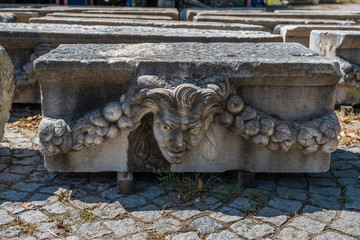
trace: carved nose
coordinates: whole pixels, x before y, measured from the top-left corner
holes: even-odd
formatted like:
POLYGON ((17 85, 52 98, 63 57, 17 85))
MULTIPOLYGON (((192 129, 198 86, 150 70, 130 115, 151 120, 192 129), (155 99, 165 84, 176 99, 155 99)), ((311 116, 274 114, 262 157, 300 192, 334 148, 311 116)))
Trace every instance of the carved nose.
POLYGON ((183 135, 181 132, 176 132, 174 135, 173 140, 172 138, 172 143, 174 147, 178 148, 182 148, 184 146, 183 135))

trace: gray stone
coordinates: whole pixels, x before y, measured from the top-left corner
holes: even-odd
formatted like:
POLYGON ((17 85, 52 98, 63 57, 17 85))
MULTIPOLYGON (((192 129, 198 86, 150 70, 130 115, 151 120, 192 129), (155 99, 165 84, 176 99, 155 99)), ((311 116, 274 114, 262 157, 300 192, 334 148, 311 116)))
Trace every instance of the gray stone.
POLYGON ((101 196, 105 198, 107 198, 113 201, 116 200, 120 199, 121 198, 125 196, 123 194, 118 193, 116 188, 112 188, 107 190, 106 190, 102 192, 101 191, 101 196))
POLYGON ((310 196, 310 201, 314 206, 327 208, 332 210, 336 210, 341 208, 340 204, 338 200, 338 197, 332 197, 321 195, 311 193, 310 196))
POLYGON ((355 170, 345 170, 343 171, 332 171, 332 173, 333 173, 335 177, 345 177, 358 178, 360 176, 359 172, 358 172, 355 170))
POLYGON ((310 185, 314 185, 329 186, 336 186, 336 184, 335 183, 330 180, 332 179, 322 178, 310 178, 308 179, 310 184, 310 185))
POLYGON ((63 203, 59 202, 56 203, 51 205, 48 205, 42 208, 44 209, 50 213, 55 214, 63 214, 67 212, 71 212, 75 210, 74 208, 70 207, 63 203))
MULTIPOLYGON (((4 148, 0 148, 0 156, 10 156, 11 152, 10 149, 4 148)), ((1 161, 2 163, 2 160, 1 161)))
POLYGON ((12 238, 18 236, 21 232, 21 228, 18 226, 2 226, 4 227, 0 227, 0 236, 1 236, 7 239, 12 238))
MULTIPOLYGON (((237 89, 241 89, 241 97, 235 94, 229 100, 229 111, 235 114, 231 101, 244 98, 245 108, 241 114, 247 116, 245 133, 252 137, 247 140, 214 122, 210 125, 206 133, 202 131, 196 146, 197 152, 186 148, 190 155, 185 157, 185 151, 172 156, 180 156, 178 160, 170 157, 171 153, 167 154, 166 139, 160 144, 159 136, 169 136, 160 132, 156 135, 159 125, 155 125, 155 136, 158 146, 149 147, 149 151, 159 151, 169 163, 172 171, 222 171, 240 168, 257 172, 315 172, 328 170, 329 152, 338 144, 335 138, 323 145, 320 150, 311 154, 305 154, 301 151, 314 151, 318 148, 308 146, 304 149, 286 149, 290 146, 286 142, 277 144, 286 135, 291 140, 295 135, 284 122, 278 124, 269 147, 273 148, 282 147, 285 151, 275 151, 250 142, 268 141, 267 136, 257 135, 260 131, 260 123, 251 116, 266 112, 266 116, 276 115, 281 119, 309 119, 321 115, 315 122, 323 131, 329 121, 337 130, 337 121, 326 114, 331 108, 332 93, 339 76, 338 63, 334 60, 330 61, 296 44, 211 43, 207 44, 193 43, 166 43, 152 44, 148 43, 135 45, 97 45, 93 44, 81 45, 63 45, 36 60, 34 64, 36 73, 44 90, 43 101, 44 116, 40 128, 40 149, 45 155, 45 162, 48 169, 55 171, 123 171, 128 171, 128 161, 136 161, 128 153, 133 145, 129 140, 130 130, 125 130, 125 126, 131 123, 129 112, 117 120, 122 129, 116 139, 102 138, 100 131, 105 131, 110 123, 102 118, 103 106, 107 106, 113 101, 119 101, 120 93, 127 93, 123 96, 124 106, 129 103, 132 110, 136 101, 130 101, 132 94, 142 83, 167 84, 176 84, 170 79, 184 79, 180 82, 194 82, 211 81, 221 85, 229 80, 237 89), (54 145, 58 140, 51 141, 51 130, 55 123, 63 125, 61 132, 68 140, 74 133, 79 133, 78 144, 71 144, 84 150, 73 151, 69 145, 54 145), (87 81, 88 90, 85 98, 92 98, 88 101, 84 99, 73 104, 75 100, 69 96, 75 96, 83 80, 69 81, 75 75, 87 81), (99 134, 88 135, 87 144, 95 143, 88 147, 83 144, 80 136, 85 137, 85 129, 80 129, 82 121, 89 126, 97 126, 99 134), (140 76, 133 79, 130 72, 141 71, 135 67, 143 64, 157 67, 142 68, 140 76), (217 149, 223 149, 222 154, 227 153, 222 160, 207 164, 219 154, 217 149), (56 80, 49 81, 49 75, 54 75, 52 66, 57 66, 61 74, 56 74, 56 80), (89 65, 96 68, 98 76, 86 74, 89 65), (220 70, 227 69, 223 80, 217 80, 220 70), (295 65, 304 70, 298 72, 300 76, 294 76, 293 69, 295 65), (274 77, 273 73, 278 70, 281 65, 281 77, 274 77), (237 80, 244 77, 242 71, 246 71, 248 82, 237 80), (283 101, 273 96, 294 96, 283 101), (64 104, 72 105, 65 113, 63 108, 64 104), (181 71, 183 64, 190 66, 185 72, 181 71), (120 67, 114 70, 115 65, 125 66, 128 74, 124 74, 125 68, 120 67), (108 84, 98 82, 100 76, 106 80, 108 84), (82 115, 85 117, 78 119, 73 114, 82 115), (253 84, 263 87, 254 90, 253 84), (60 83, 64 91, 57 91, 60 83), (324 72, 324 78, 319 79, 319 74, 324 72), (176 63, 170 56, 177 56, 176 63), (285 86, 287 90, 273 86, 285 86), (284 80, 291 76, 292 82, 284 80), (278 93, 279 89, 289 92, 278 93), (297 105, 301 98, 302 107, 297 105), (267 63, 263 66, 253 63, 267 63), (131 88, 126 89, 131 80, 131 88), (65 157, 62 153, 69 152, 65 157), (241 162, 237 156, 242 156, 241 162), (185 158, 193 159, 187 162, 185 158), (60 96, 60 92, 67 93, 60 96)), ((175 86, 171 85, 169 92, 174 92, 175 86)), ((180 83, 179 88, 189 87, 180 83)), ((112 129, 119 130, 113 123, 112 129)))
POLYGON ((360 188, 351 187, 350 185, 345 191, 345 193, 347 197, 350 201, 345 203, 345 207, 348 208, 356 209, 360 209, 360 188))
POLYGON ((355 178, 339 178, 337 179, 341 186, 344 186, 353 185, 357 184, 359 180, 355 178))
MULTIPOLYGON (((58 195, 62 194, 61 193, 61 192, 65 193, 66 191, 70 191, 70 188, 71 187, 65 186, 60 187, 58 186, 49 186, 51 187, 47 187, 40 190, 41 193, 48 193, 58 195)), ((68 192, 70 193, 72 192, 68 192)))
POLYGON ((154 205, 150 205, 146 206, 137 210, 138 211, 133 211, 131 214, 135 217, 141 219, 142 221, 151 222, 161 218, 162 215, 160 210, 154 205))
POLYGON ((28 197, 28 193, 20 192, 12 190, 9 190, 0 194, 1 197, 7 200, 14 201, 19 201, 26 197, 27 195, 28 197))
POLYGON ((360 161, 349 161, 351 164, 355 166, 360 168, 360 161))
POLYGON ((20 205, 24 204, 21 202, 13 202, 11 203, 6 205, 2 207, 4 209, 12 213, 12 214, 16 214, 24 211, 26 209, 20 205))
POLYGON ((269 235, 274 233, 275 229, 269 225, 267 224, 255 224, 252 220, 248 219, 246 219, 238 222, 230 226, 233 231, 245 238, 250 239, 262 238, 269 235))
POLYGON ((348 221, 358 223, 360 224, 360 214, 359 212, 344 210, 346 211, 342 211, 340 215, 341 218, 348 221))
POLYGON ((94 222, 92 223, 87 223, 80 225, 78 231, 75 231, 80 235, 84 237, 96 238, 109 234, 113 233, 112 232, 108 230, 99 222, 94 222))
POLYGON ((292 213, 296 213, 302 206, 302 203, 298 201, 281 199, 276 197, 277 198, 272 199, 268 204, 273 207, 284 211, 292 213))
POLYGON ((3 225, 8 224, 14 220, 14 217, 10 216, 7 212, 8 211, 2 210, 0 208, 0 225, 3 225))
POLYGON ((86 13, 62 13, 56 12, 58 13, 51 13, 46 15, 49 17, 60 17, 69 18, 73 17, 82 18, 98 18, 96 19, 103 18, 123 19, 142 20, 159 20, 157 21, 166 20, 170 20, 173 18, 169 16, 157 15, 149 15, 119 14, 102 14, 90 13, 92 14, 86 13))
POLYGON ((242 219, 245 215, 245 214, 235 209, 227 207, 224 207, 219 210, 219 211, 212 214, 209 216, 212 218, 222 222, 231 222, 236 221, 242 219))
POLYGON ((353 236, 360 237, 360 232, 359 223, 355 222, 350 222, 346 220, 342 219, 339 219, 335 221, 328 227, 331 229, 333 229, 346 234, 353 235, 353 236))
POLYGON ((332 161, 331 164, 331 169, 334 170, 344 170, 351 169, 352 167, 352 165, 347 161, 332 161))
POLYGON ((29 157, 36 156, 38 153, 38 151, 27 149, 15 149, 14 152, 13 156, 19 158, 29 157))
POLYGON ((188 232, 186 233, 182 233, 175 235, 170 239, 174 240, 200 240, 200 239, 197 233, 195 232, 188 232))
POLYGON ((329 178, 333 176, 331 174, 328 170, 327 172, 317 173, 313 173, 307 174, 310 176, 316 178, 329 178))
POLYGON ((296 230, 292 228, 288 227, 283 229, 282 229, 280 233, 277 235, 276 235, 274 239, 285 240, 291 239, 304 240, 309 240, 310 238, 310 234, 304 231, 296 230))
POLYGON ((331 196, 336 196, 340 195, 341 192, 339 188, 333 187, 322 187, 314 185, 310 185, 309 191, 311 192, 309 193, 315 193, 315 194, 331 196))
POLYGON ((0 182, 18 182, 22 180, 25 176, 23 175, 11 173, 1 173, 0 176, 0 182))
POLYGON ((310 218, 317 221, 322 222, 328 223, 332 221, 335 217, 336 215, 336 211, 328 210, 308 205, 307 206, 306 205, 302 211, 304 217, 310 218))
POLYGON ((256 188, 269 190, 273 190, 276 189, 276 185, 277 186, 275 181, 264 179, 257 179, 256 182, 256 188))
POLYGON ((209 235, 206 239, 207 240, 225 240, 223 239, 230 240, 240 240, 240 239, 237 235, 226 230, 224 231, 223 231, 219 233, 214 233, 209 235))
POLYGON ((160 233, 165 233, 176 232, 180 230, 181 224, 179 221, 170 218, 168 219, 162 219, 154 222, 149 228, 149 230, 153 230, 160 233))
POLYGON ((12 166, 8 168, 3 172, 11 173, 22 174, 27 174, 29 173, 34 169, 33 166, 12 166))
POLYGON ((0 164, 0 171, 5 170, 3 169, 7 168, 7 165, 5 164, 0 164))
POLYGON ((36 223, 45 222, 45 221, 47 218, 47 216, 43 214, 43 213, 38 210, 29 210, 31 211, 27 211, 19 215, 20 219, 27 222, 32 223, 36 223))
POLYGON ((245 211, 252 207, 252 203, 251 205, 249 199, 240 197, 237 198, 230 204, 227 206, 243 211, 245 211))
POLYGON ((21 182, 17 184, 12 187, 12 189, 20 190, 21 191, 32 192, 41 187, 42 186, 43 186, 42 184, 34 183, 27 183, 21 182))
POLYGON ((146 201, 143 197, 135 195, 131 195, 118 199, 119 203, 126 209, 131 209, 138 208, 148 203, 146 201))
POLYGON ((299 189, 295 189, 286 187, 278 186, 277 191, 278 196, 285 199, 300 200, 306 200, 307 196, 307 191, 299 189))
POLYGON ((19 159, 13 159, 12 163, 16 165, 22 165, 26 166, 27 165, 35 165, 40 162, 41 159, 40 156, 34 156, 32 157, 27 157, 19 159))
POLYGON ((284 213, 278 210, 271 208, 267 207, 262 209, 256 214, 256 218, 262 220, 260 221, 269 222, 277 226, 281 226, 283 224, 289 219, 289 215, 288 213, 284 213))
POLYGON ((343 235, 333 232, 328 232, 323 234, 322 234, 314 238, 314 240, 354 240, 356 239, 345 235, 343 235))
POLYGON ((37 224, 37 230, 35 234, 38 240, 39 239, 50 239, 54 237, 53 233, 56 234, 58 234, 59 231, 55 223, 51 222, 47 223, 41 223, 37 224))
POLYGON ((151 200, 155 199, 156 198, 157 198, 164 193, 164 190, 158 187, 149 187, 151 188, 147 188, 145 192, 140 192, 139 194, 151 200))
POLYGON ((103 219, 113 219, 122 214, 126 213, 126 211, 119 203, 115 202, 115 203, 106 204, 106 203, 101 204, 101 206, 97 208, 95 208, 92 212, 97 216, 103 219))
POLYGON ((292 226, 303 230, 312 233, 319 233, 323 231, 326 225, 320 222, 304 217, 298 217, 290 223, 289 226, 292 226))
POLYGON ((223 227, 222 225, 215 222, 208 217, 206 215, 205 217, 199 218, 190 223, 190 226, 194 228, 199 232, 202 234, 207 234, 212 233, 222 228, 223 227))
POLYGON ((50 196, 45 194, 37 193, 28 199, 27 198, 27 202, 28 202, 35 206, 43 206, 47 204, 52 202, 57 201, 57 197, 55 196, 50 196))
MULTIPOLYGON (((345 160, 358 160, 359 158, 359 157, 355 155, 356 154, 349 152, 347 152, 343 151, 345 152, 336 153, 335 155, 339 158, 345 160)), ((346 32, 345 33, 346 35, 346 32)))
POLYGON ((199 200, 201 201, 194 201, 194 207, 201 210, 210 210, 210 211, 214 210, 222 205, 222 203, 217 199, 213 197, 207 197, 204 199, 199 200))
POLYGON ((124 236, 130 234, 139 233, 137 232, 141 231, 141 227, 137 224, 136 225, 135 221, 129 218, 126 218, 122 220, 112 221, 108 221, 104 222, 105 225, 118 236, 124 236))
POLYGON ((307 187, 307 182, 305 178, 301 177, 294 178, 288 177, 284 178, 280 178, 278 182, 281 185, 290 188, 303 188, 307 187))
POLYGON ((0 92, 1 90, 0 99, 0 140, 0 142, 4 135, 4 127, 10 116, 9 112, 11 109, 15 86, 15 70, 13 64, 11 60, 7 54, 4 48, 0 46, 0 72, 2 73, 0 79, 0 87, 1 85, 0 92))
POLYGON ((193 217, 194 216, 195 216, 201 213, 201 212, 197 210, 189 209, 190 210, 184 209, 186 210, 180 210, 172 213, 170 214, 184 221, 193 217))
POLYGON ((173 21, 164 21, 142 20, 119 19, 111 18, 92 18, 89 16, 88 18, 68 17, 67 18, 54 16, 46 16, 39 18, 31 18, 30 21, 32 23, 48 23, 65 24, 88 25, 95 25, 118 26, 140 26, 153 27, 176 28, 182 28, 205 29, 230 30, 257 31, 269 31, 268 29, 260 25, 246 24, 221 23, 211 22, 202 23, 202 22, 173 21))

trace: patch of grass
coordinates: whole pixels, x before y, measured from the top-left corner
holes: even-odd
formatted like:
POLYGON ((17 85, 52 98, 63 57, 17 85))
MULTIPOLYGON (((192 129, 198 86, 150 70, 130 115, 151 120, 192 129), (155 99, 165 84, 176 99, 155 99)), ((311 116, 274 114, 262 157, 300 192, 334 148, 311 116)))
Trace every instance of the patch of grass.
POLYGON ((81 222, 91 222, 97 218, 97 216, 91 211, 93 210, 97 207, 93 206, 95 207, 87 207, 83 206, 85 207, 80 211, 79 215, 79 219, 80 217, 81 222))
POLYGON ((151 232, 146 236, 146 240, 166 240, 167 238, 166 239, 166 234, 164 233, 159 233, 151 232))
POLYGON ((67 190, 64 192, 62 191, 59 195, 57 199, 59 202, 70 202, 71 200, 70 196, 70 192, 71 191, 67 190))
POLYGON ((30 235, 36 232, 37 232, 37 224, 35 223, 31 223, 25 222, 19 219, 18 219, 14 221, 13 220, 12 225, 15 225, 20 226, 21 230, 21 232, 25 234, 30 235))
POLYGON ((351 202, 351 199, 349 197, 345 196, 346 197, 338 196, 337 195, 337 200, 343 204, 351 202))
POLYGON ((62 219, 60 222, 59 220, 56 224, 56 228, 57 227, 59 232, 57 233, 61 236, 62 236, 70 232, 71 232, 71 227, 68 225, 63 223, 65 222, 62 219))
POLYGON ((54 221, 53 217, 49 217, 44 221, 49 222, 54 222, 54 221))
POLYGON ((311 202, 314 206, 319 207, 320 207, 320 204, 321 200, 319 199, 312 199, 311 202))

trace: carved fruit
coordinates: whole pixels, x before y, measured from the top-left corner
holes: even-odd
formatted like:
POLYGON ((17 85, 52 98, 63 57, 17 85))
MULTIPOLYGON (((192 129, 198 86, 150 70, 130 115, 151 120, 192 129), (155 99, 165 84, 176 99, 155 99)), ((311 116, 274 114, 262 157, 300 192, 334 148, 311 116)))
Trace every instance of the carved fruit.
POLYGON ((231 129, 234 133, 239 135, 243 133, 245 129, 245 125, 243 120, 240 116, 236 116, 234 119, 233 124, 231 129))
POLYGON ((105 119, 109 122, 114 122, 118 121, 123 114, 120 102, 111 102, 107 104, 103 110, 103 115, 105 119))
POLYGON ((275 151, 280 149, 280 144, 277 143, 272 141, 269 141, 268 145, 267 146, 268 148, 275 151))
POLYGON ((247 105, 245 105, 245 108, 244 106, 242 113, 241 111, 240 115, 244 121, 247 121, 255 118, 257 114, 255 110, 251 107, 247 105))
POLYGON ((113 124, 112 123, 109 127, 108 131, 107 136, 108 137, 112 139, 116 137, 119 133, 120 132, 117 126, 113 124))
POLYGON ((108 131, 108 127, 100 128, 101 127, 96 127, 96 134, 98 134, 100 136, 105 136, 106 135, 108 131))
POLYGON ((331 153, 336 150, 336 149, 338 145, 338 141, 335 137, 335 139, 330 139, 326 144, 322 145, 321 150, 326 153, 331 153))
POLYGON ((319 145, 315 142, 314 142, 304 150, 303 151, 304 154, 310 154, 315 152, 319 149, 319 145))
POLYGON ((118 120, 117 124, 118 128, 122 129, 129 128, 135 127, 134 126, 135 124, 132 118, 130 118, 124 115, 125 116, 123 116, 118 120))
POLYGON ((227 110, 232 114, 235 115, 239 113, 243 110, 244 106, 244 103, 241 97, 237 95, 233 94, 235 95, 231 95, 227 100, 226 105, 227 110))
POLYGON ((245 134, 250 136, 254 136, 258 134, 260 130, 260 125, 259 121, 255 118, 255 119, 248 121, 245 122, 245 134))
POLYGON ((93 112, 90 116, 90 121, 95 125, 99 127, 104 127, 109 125, 109 123, 105 120, 100 111, 97 111, 93 112))
POLYGON ((56 120, 54 124, 54 133, 55 137, 59 137, 63 136, 66 131, 67 127, 67 125, 65 121, 61 119, 57 120, 56 120))
POLYGON ((265 135, 259 134, 257 135, 252 138, 252 140, 254 143, 266 146, 269 142, 269 137, 265 135))
POLYGON ((321 133, 325 135, 326 137, 331 138, 336 138, 339 133, 340 133, 341 129, 338 123, 333 120, 326 120, 321 124, 320 129, 321 133))
POLYGON ((228 127, 232 124, 234 119, 233 114, 232 116, 229 112, 225 111, 221 114, 217 114, 215 117, 215 122, 224 127, 228 127))
POLYGON ((312 134, 309 133, 307 129, 303 129, 299 132, 297 140, 298 140, 298 141, 302 146, 306 148, 311 145, 315 142, 315 140, 312 134))
POLYGON ((59 145, 63 143, 63 138, 59 137, 55 137, 54 139, 53 137, 52 143, 55 145, 59 145))
POLYGON ((99 134, 94 134, 93 139, 94 139, 93 142, 98 145, 104 142, 104 138, 103 137, 98 135, 99 134))
POLYGON ((274 133, 275 124, 274 121, 268 118, 264 117, 263 117, 259 119, 260 127, 260 133, 265 135, 270 136, 274 133))
POLYGON ((290 129, 286 123, 285 122, 279 123, 281 124, 276 125, 274 133, 271 137, 271 140, 274 142, 283 142, 283 141, 292 139, 292 134, 290 129))

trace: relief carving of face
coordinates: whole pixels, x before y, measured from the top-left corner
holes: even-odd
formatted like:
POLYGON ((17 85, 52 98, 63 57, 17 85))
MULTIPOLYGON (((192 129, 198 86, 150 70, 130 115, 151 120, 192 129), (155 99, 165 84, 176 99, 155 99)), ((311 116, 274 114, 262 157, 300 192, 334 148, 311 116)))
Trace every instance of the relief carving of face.
POLYGON ((158 114, 156 115, 154 120, 153 127, 153 131, 155 138, 162 153, 165 158, 171 163, 180 163, 182 157, 188 153, 192 152, 199 144, 203 138, 204 134, 208 127, 210 121, 206 121, 206 119, 202 119, 201 116, 192 114, 189 111, 188 114, 179 114, 176 116, 172 114, 165 110, 163 110, 158 114))

